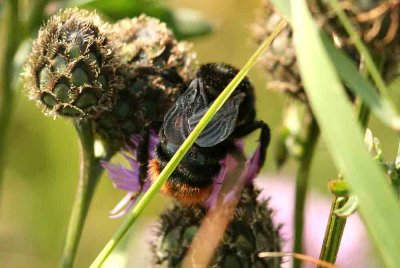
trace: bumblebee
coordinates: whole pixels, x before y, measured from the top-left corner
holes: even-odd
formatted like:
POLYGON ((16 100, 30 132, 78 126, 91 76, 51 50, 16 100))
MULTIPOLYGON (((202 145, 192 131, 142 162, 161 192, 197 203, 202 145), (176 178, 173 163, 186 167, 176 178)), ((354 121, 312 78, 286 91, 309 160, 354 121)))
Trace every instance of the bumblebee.
MULTIPOLYGON (((266 155, 266 151, 270 141, 270 131, 268 125, 262 121, 255 121, 256 114, 254 105, 255 99, 253 87, 247 76, 240 84, 233 94, 217 113, 200 135, 182 161, 163 186, 161 191, 172 196, 184 204, 191 205, 200 204, 206 201, 211 194, 213 183, 221 168, 221 160, 236 148, 235 142, 256 130, 260 129, 259 147, 260 151, 258 162, 258 168, 262 168, 266 155)), ((166 114, 159 133, 159 142, 155 149, 155 158, 149 162, 150 179, 155 180, 159 174, 203 116, 216 98, 235 76, 239 72, 235 67, 222 63, 211 63, 200 66, 195 78, 166 114)))

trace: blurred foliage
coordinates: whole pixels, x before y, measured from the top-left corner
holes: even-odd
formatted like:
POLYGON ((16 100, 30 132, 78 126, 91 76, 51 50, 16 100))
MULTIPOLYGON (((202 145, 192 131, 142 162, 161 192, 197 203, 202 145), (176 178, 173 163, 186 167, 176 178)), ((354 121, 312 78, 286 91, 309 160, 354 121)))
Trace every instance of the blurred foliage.
POLYGON ((166 6, 160 1, 150 0, 138 0, 134 1, 130 0, 106 1, 102 0, 72 0, 64 3, 63 7, 77 6, 81 8, 96 10, 107 17, 112 21, 116 21, 124 18, 137 16, 144 13, 150 16, 158 18, 166 23, 174 32, 178 40, 179 39, 185 39, 198 36, 206 35, 212 31, 212 27, 210 23, 205 20, 200 12, 192 9, 182 9, 182 8, 173 10, 166 6))

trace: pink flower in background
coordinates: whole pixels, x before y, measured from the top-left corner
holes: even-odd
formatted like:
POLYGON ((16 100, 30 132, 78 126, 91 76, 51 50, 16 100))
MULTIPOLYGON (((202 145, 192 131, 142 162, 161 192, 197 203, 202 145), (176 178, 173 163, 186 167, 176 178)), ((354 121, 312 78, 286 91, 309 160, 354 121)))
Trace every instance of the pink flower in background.
MULTIPOLYGON (((282 244, 282 251, 287 252, 292 252, 293 240, 293 218, 294 196, 295 187, 294 182, 280 177, 272 178, 268 177, 259 177, 256 181, 257 185, 262 191, 259 197, 263 199, 270 197, 269 205, 275 212, 274 218, 276 224, 283 224, 281 234, 285 240, 282 244)), ((379 262, 376 258, 367 233, 365 228, 357 213, 348 218, 342 240, 336 264, 345 267, 379 267, 379 262)), ((331 198, 312 191, 307 194, 305 217, 305 227, 304 236, 305 254, 318 259, 320 251, 324 236, 331 205, 331 198)), ((292 259, 288 257, 282 267, 291 267, 292 259)), ((302 267, 315 267, 315 265, 304 263, 302 267)))

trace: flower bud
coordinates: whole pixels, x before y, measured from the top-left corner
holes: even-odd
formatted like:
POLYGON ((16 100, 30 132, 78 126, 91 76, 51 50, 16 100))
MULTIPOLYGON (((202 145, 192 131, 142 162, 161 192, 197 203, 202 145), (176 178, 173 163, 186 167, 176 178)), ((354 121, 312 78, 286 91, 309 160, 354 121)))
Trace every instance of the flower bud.
MULTIPOLYGON (((259 258, 258 253, 263 252, 280 251, 280 246, 281 240, 278 229, 273 223, 271 216, 272 212, 268 207, 268 201, 257 201, 258 191, 251 186, 243 189, 239 202, 233 217, 226 230, 223 239, 218 247, 209 267, 279 267, 281 262, 280 258, 259 258)), ((153 244, 153 258, 156 267, 179 267, 187 252, 190 245, 200 226, 202 220, 206 214, 206 210, 201 207, 189 207, 176 204, 173 208, 162 215, 156 240, 153 244)))
POLYGON ((100 118, 96 120, 96 131, 112 150, 117 150, 128 141, 132 134, 141 133, 145 126, 157 121, 162 121, 165 114, 186 87, 186 82, 193 78, 195 71, 195 55, 190 45, 185 42, 178 42, 166 25, 157 19, 142 15, 136 18, 121 20, 112 26, 112 30, 115 34, 115 53, 118 57, 120 63, 117 71, 124 79, 124 89, 117 92, 116 103, 111 111, 106 113, 100 118))
POLYGON ((38 38, 34 41, 32 51, 25 66, 25 74, 26 88, 31 98, 37 101, 47 115, 62 116, 77 118, 96 118, 105 111, 110 110, 113 104, 114 93, 118 87, 118 78, 115 73, 117 62, 110 43, 107 24, 103 23, 97 13, 80 10, 76 9, 67 9, 53 16, 39 31, 38 38))

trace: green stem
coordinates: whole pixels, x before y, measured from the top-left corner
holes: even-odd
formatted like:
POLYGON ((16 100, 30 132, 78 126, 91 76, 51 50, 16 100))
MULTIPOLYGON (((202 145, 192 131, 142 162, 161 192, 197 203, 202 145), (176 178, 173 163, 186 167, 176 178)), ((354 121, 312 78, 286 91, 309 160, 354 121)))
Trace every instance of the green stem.
MULTIPOLYGON (((347 201, 346 199, 339 201, 337 196, 335 196, 332 202, 331 210, 329 216, 329 220, 327 225, 323 243, 320 254, 320 260, 327 261, 334 264, 336 260, 345 226, 347 219, 342 217, 337 216, 334 212, 337 209, 341 208, 347 201)), ((367 126, 370 112, 368 107, 362 102, 359 108, 358 119, 364 130, 367 126)))
MULTIPOLYGON (((294 222, 294 231, 295 235, 294 240, 293 252, 299 253, 303 253, 303 244, 302 237, 303 239, 304 219, 304 212, 306 196, 308 186, 309 174, 312 160, 318 139, 319 135, 319 128, 315 119, 313 118, 309 125, 306 139, 303 146, 303 153, 300 162, 299 168, 297 173, 296 182, 296 195, 295 199, 294 222)), ((293 267, 300 267, 300 261, 294 258, 293 267)))
POLYGON ((282 20, 271 35, 266 39, 238 73, 216 99, 197 125, 189 135, 156 179, 155 181, 149 189, 138 202, 126 219, 100 253, 91 265, 90 268, 100 267, 108 257, 131 227, 154 196, 170 176, 191 147, 195 141, 216 113, 228 99, 246 75, 250 69, 254 66, 258 59, 270 45, 276 36, 286 27, 287 23, 286 21, 282 20))
POLYGON ((31 4, 30 9, 28 15, 27 25, 25 25, 25 29, 27 34, 31 34, 32 32, 37 30, 38 27, 42 24, 44 19, 45 19, 44 12, 44 11, 49 0, 34 0, 36 1, 31 1, 31 4))
POLYGON ((322 247, 319 259, 329 262, 333 264, 335 263, 339 249, 346 222, 346 218, 342 218, 337 216, 334 212, 337 209, 341 208, 347 201, 347 199, 344 199, 338 202, 338 197, 335 197, 332 203, 330 214, 322 247))
POLYGON ((95 157, 94 152, 94 139, 92 129, 92 125, 90 121, 76 121, 75 126, 79 136, 81 145, 81 159, 80 176, 78 186, 70 219, 68 226, 60 267, 68 268, 73 266, 82 232, 85 221, 97 182, 103 170, 100 164, 100 159, 95 157))
POLYGON ((5 13, 2 25, 2 40, 6 40, 2 51, 0 51, 0 69, 1 67, 0 76, 0 190, 2 184, 5 167, 5 163, 8 131, 10 124, 10 122, 14 100, 14 95, 12 86, 13 70, 12 66, 14 56, 18 46, 18 39, 19 23, 18 19, 19 15, 18 10, 18 0, 9 0, 5 2, 5 13))
MULTIPOLYGON (((334 212, 337 209, 341 208, 347 201, 346 199, 339 201, 337 196, 335 196, 332 202, 331 209, 323 243, 320 254, 320 260, 328 261, 333 264, 335 263, 339 249, 345 226, 347 219, 342 217, 337 216, 334 212)), ((363 129, 366 129, 369 121, 370 110, 364 102, 361 102, 358 109, 358 119, 363 129)))
POLYGON ((378 68, 375 64, 373 59, 369 52, 367 47, 363 43, 363 42, 357 32, 352 25, 345 13, 340 6, 337 0, 328 0, 335 11, 341 23, 349 35, 351 39, 358 51, 364 59, 366 67, 372 79, 379 90, 380 94, 388 98, 388 93, 389 91, 382 77, 378 68))
MULTIPOLYGON (((320 260, 324 260, 334 264, 336 260, 341 240, 344 230, 347 219, 339 217, 334 213, 335 210, 341 208, 347 201, 347 199, 338 202, 338 196, 335 196, 332 202, 331 209, 323 243, 320 254, 320 260)), ((370 109, 365 102, 361 101, 357 108, 358 120, 361 126, 364 131, 368 126, 370 115, 370 109)), ((368 77, 368 72, 367 68, 360 68, 360 71, 365 79, 369 78, 368 77)), ((357 33, 353 33, 353 39, 357 38, 363 48, 364 46, 357 33)), ((364 58, 364 64, 360 64, 360 66, 367 65, 364 58)), ((373 68, 376 65, 372 62, 373 68)))
POLYGON ((362 102, 359 108, 358 115, 358 119, 363 129, 366 129, 369 121, 370 115, 370 110, 368 106, 363 102, 362 102))

